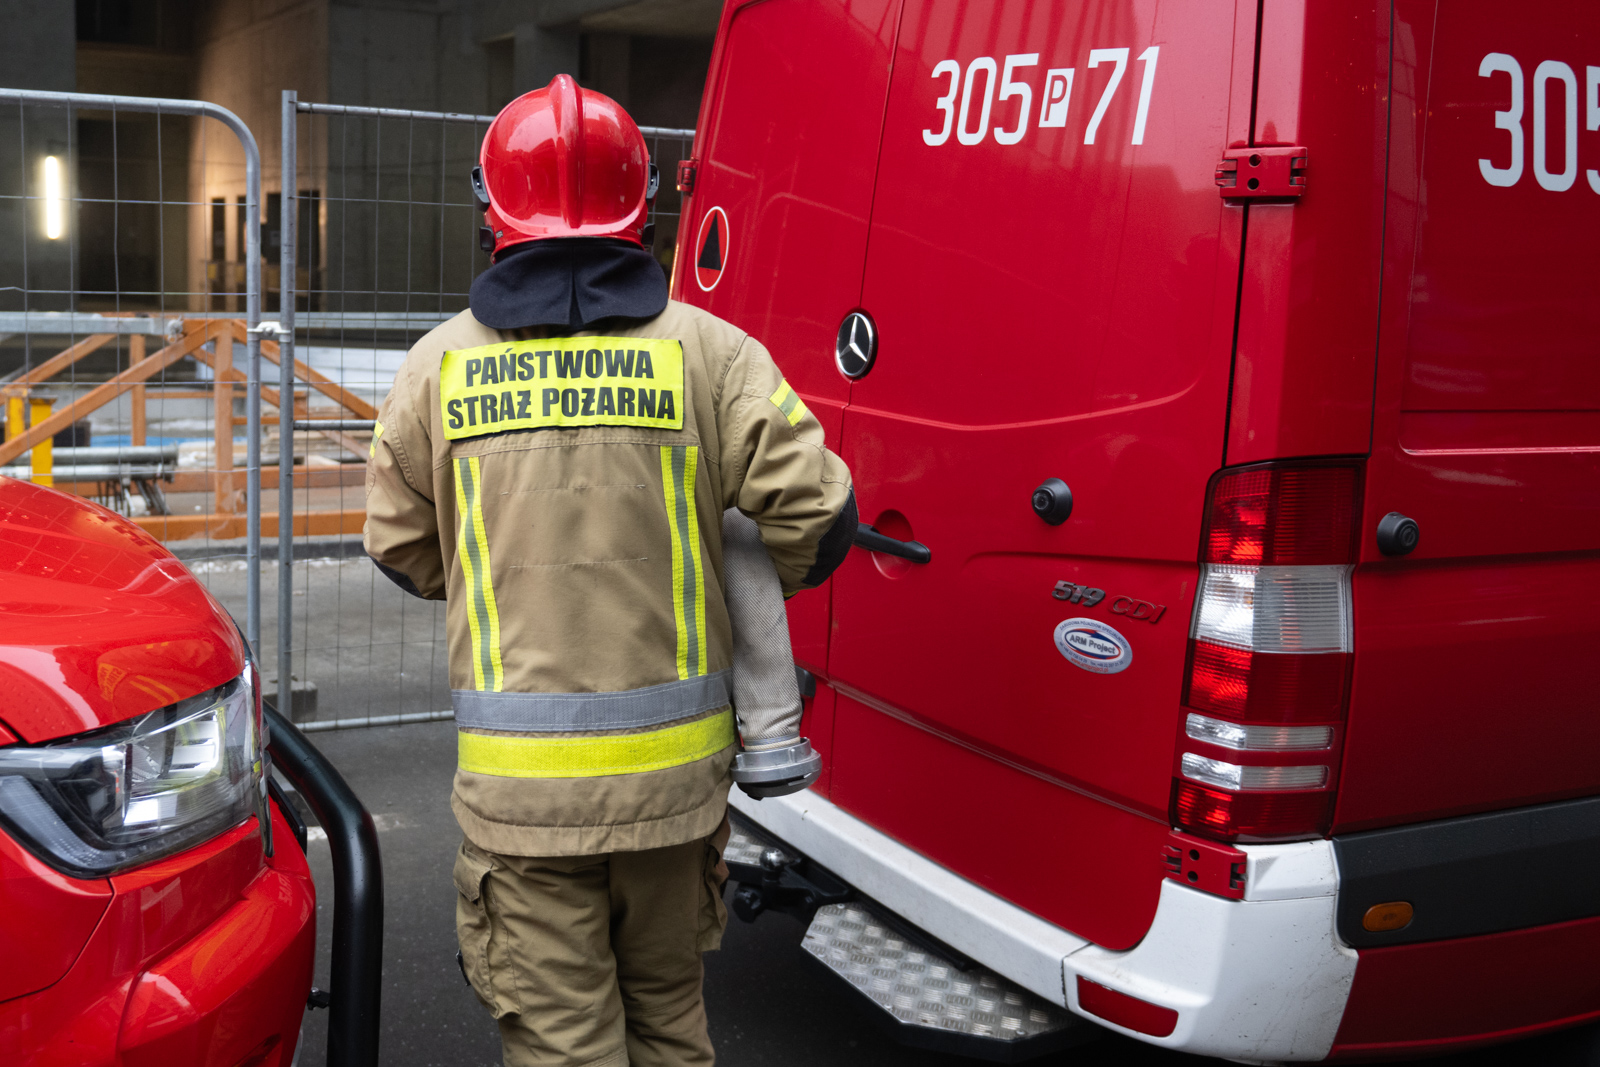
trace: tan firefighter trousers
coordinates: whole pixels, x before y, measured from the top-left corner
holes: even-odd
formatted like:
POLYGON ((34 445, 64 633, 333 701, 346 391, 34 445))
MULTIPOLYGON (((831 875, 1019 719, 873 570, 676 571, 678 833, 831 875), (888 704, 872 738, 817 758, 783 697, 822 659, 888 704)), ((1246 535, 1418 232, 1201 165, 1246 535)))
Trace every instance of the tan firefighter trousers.
POLYGON ((730 831, 726 820, 712 837, 670 847, 588 856, 532 858, 491 854, 463 841, 454 866, 458 932, 464 968, 474 991, 499 1021, 505 1067, 684 1067, 714 1063, 702 997, 702 952, 718 947, 727 918, 720 894, 728 872, 720 857, 730 831))

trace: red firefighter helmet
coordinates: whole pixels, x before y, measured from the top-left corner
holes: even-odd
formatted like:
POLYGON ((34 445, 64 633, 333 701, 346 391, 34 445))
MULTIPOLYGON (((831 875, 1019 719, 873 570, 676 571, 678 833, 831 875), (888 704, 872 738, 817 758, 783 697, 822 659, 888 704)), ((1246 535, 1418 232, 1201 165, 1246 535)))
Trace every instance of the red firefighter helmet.
POLYGON ((612 237, 646 245, 646 219, 659 182, 640 130, 620 104, 595 91, 581 89, 571 75, 559 74, 544 88, 527 93, 508 104, 491 123, 482 142, 479 164, 473 175, 474 190, 487 224, 482 243, 495 257, 506 248, 534 240, 565 237, 612 237))

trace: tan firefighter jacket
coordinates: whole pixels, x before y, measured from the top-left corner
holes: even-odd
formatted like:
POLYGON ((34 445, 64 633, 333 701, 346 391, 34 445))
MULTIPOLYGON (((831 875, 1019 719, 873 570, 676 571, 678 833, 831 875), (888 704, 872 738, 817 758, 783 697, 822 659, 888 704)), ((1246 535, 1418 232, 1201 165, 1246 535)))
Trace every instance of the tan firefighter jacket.
POLYGON ((821 540, 846 508, 850 481, 844 464, 824 447, 823 432, 760 343, 706 312, 672 301, 658 318, 611 332, 527 341, 487 328, 463 311, 412 347, 379 414, 367 479, 366 551, 428 598, 446 598, 450 677, 460 745, 452 806, 468 839, 487 851, 530 856, 578 855, 669 846, 708 835, 723 819, 736 734, 730 700, 731 633, 722 584, 722 513, 735 506, 756 522, 788 595, 803 587, 821 540))

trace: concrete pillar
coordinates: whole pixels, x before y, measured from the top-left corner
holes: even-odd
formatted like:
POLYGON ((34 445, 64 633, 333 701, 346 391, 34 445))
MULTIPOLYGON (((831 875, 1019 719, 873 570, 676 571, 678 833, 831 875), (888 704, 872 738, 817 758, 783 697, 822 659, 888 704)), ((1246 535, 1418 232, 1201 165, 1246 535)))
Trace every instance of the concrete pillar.
POLYGON ((586 40, 587 58, 585 87, 593 89, 610 97, 625 108, 630 106, 630 75, 632 38, 624 34, 588 34, 586 40))
POLYGON ((579 34, 574 31, 546 29, 530 22, 517 26, 514 36, 514 94, 520 94, 546 85, 556 74, 565 73, 576 77, 579 69, 579 34))

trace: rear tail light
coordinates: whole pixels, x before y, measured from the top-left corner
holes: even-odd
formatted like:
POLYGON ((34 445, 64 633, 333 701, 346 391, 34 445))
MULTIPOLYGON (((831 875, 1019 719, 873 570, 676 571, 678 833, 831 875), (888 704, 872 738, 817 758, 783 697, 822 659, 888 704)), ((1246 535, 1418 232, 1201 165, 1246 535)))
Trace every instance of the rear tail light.
POLYGON ((1172 823, 1185 830, 1214 839, 1269 841, 1319 836, 1328 830, 1345 719, 1352 648, 1351 572, 1357 556, 1360 466, 1350 461, 1269 463, 1222 472, 1212 482, 1202 546, 1201 572, 1192 626, 1172 798, 1172 823))
POLYGON ((1185 731, 1188 737, 1235 750, 1278 751, 1313 749, 1327 749, 1331 744, 1333 732, 1332 727, 1325 727, 1242 725, 1190 712, 1186 720, 1185 731))

